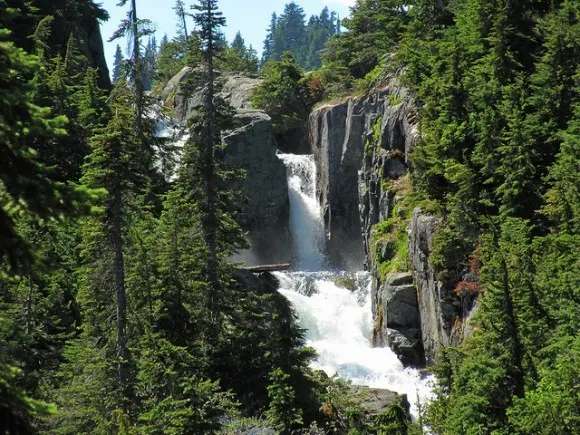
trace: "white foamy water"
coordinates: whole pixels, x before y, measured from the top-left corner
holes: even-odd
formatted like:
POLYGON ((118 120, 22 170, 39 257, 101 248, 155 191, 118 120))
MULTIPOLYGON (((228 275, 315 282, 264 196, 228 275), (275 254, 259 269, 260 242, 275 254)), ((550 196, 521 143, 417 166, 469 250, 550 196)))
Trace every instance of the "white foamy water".
POLYGON ((406 394, 411 406, 411 412, 414 417, 418 416, 417 394, 423 404, 430 396, 429 379, 422 379, 417 370, 405 368, 390 348, 371 348, 370 338, 372 334, 373 322, 371 310, 370 285, 370 275, 365 272, 350 274, 291 272, 287 273, 279 272, 276 274, 281 284, 280 292, 290 301, 298 317, 298 325, 306 330, 306 344, 314 348, 318 354, 317 360, 312 364, 313 368, 323 370, 330 376, 337 374, 357 385, 364 385, 375 388, 382 388, 406 394), (356 288, 353 292, 334 283, 338 277, 356 282, 356 288))
POLYGON ((299 326, 305 329, 306 343, 317 351, 318 357, 312 364, 313 368, 323 370, 330 376, 337 374, 357 385, 388 389, 406 395, 411 405, 411 414, 415 419, 418 414, 417 397, 422 405, 431 397, 430 379, 422 379, 418 371, 410 368, 405 369, 391 348, 372 348, 370 341, 373 325, 370 290, 371 284, 370 274, 363 272, 350 273, 325 271, 327 266, 324 254, 325 234, 320 208, 316 199, 316 176, 313 156, 279 154, 287 168, 290 203, 290 220, 291 230, 298 257, 294 272, 276 272, 280 283, 280 291, 291 303, 297 315, 299 326), (340 286, 340 281, 354 283, 354 291, 340 286))
POLYGON ((277 154, 286 166, 289 192, 290 208, 290 227, 297 255, 297 269, 305 271, 316 271, 324 269, 326 265, 324 254, 325 236, 320 207, 316 198, 316 176, 315 163, 312 155, 277 154))

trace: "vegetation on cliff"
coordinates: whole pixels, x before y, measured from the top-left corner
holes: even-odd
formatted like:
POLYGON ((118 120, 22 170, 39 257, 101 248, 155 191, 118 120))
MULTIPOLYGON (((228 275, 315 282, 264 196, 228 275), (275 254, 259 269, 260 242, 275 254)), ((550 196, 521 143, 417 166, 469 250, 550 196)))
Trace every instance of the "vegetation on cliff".
POLYGON ((578 215, 578 155, 578 112, 580 105, 580 10, 577 3, 565 0, 543 3, 467 0, 440 3, 358 0, 345 26, 349 31, 331 40, 321 72, 327 89, 354 89, 358 81, 385 71, 405 71, 401 79, 414 93, 420 116, 420 138, 411 158, 412 192, 442 214, 444 222, 437 235, 431 261, 442 280, 457 284, 457 292, 463 291, 467 282, 479 295, 479 312, 473 322, 474 334, 457 349, 443 349, 436 371, 439 382, 436 398, 427 411, 428 423, 434 433, 573 433, 580 430, 577 371, 572 368, 578 361, 579 284, 577 279, 579 238, 578 215), (323 74, 325 67, 333 72, 323 74))

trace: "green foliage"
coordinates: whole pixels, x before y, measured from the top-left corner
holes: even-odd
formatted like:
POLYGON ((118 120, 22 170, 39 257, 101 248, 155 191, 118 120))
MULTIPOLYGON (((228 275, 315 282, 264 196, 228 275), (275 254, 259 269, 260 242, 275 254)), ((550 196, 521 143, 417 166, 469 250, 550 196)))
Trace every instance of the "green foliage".
POLYGON ((279 16, 274 13, 270 24, 264 46, 261 63, 263 68, 268 62, 281 60, 284 53, 288 51, 293 54, 298 65, 308 71, 321 66, 321 53, 325 47, 325 43, 339 31, 339 20, 335 12, 329 12, 328 6, 324 8, 319 16, 312 15, 306 24, 304 10, 297 3, 292 2, 285 5, 283 13, 279 16))
POLYGON ((325 67, 342 71, 342 75, 349 76, 356 79, 362 79, 379 65, 381 58, 392 50, 402 36, 408 20, 404 2, 397 0, 357 0, 350 17, 342 21, 348 31, 335 36, 330 40, 324 53, 323 60, 325 67))
POLYGON ((115 85, 122 77, 125 74, 124 69, 124 57, 120 45, 117 44, 115 54, 113 68, 112 77, 112 81, 115 85))
POLYGON ((392 404, 382 413, 375 418, 375 426, 378 435, 408 435, 408 425, 409 427, 408 415, 405 409, 404 409, 398 404, 392 404))
POLYGON ((237 72, 249 74, 257 74, 259 61, 256 53, 252 46, 246 47, 245 42, 239 31, 234 40, 230 46, 225 46, 222 54, 221 54, 217 65, 219 70, 223 72, 237 72))
POLYGON ((275 130, 279 132, 283 132, 300 125, 306 118, 312 105, 302 70, 297 66, 296 59, 291 53, 286 52, 279 62, 271 62, 266 65, 263 72, 264 82, 253 92, 252 99, 253 106, 264 110, 272 117, 275 130))
POLYGON ((23 218, 31 219, 35 216, 39 219, 56 218, 62 213, 73 214, 78 208, 80 203, 86 196, 78 189, 56 182, 55 174, 41 164, 36 148, 30 146, 35 143, 40 144, 48 142, 54 137, 64 135, 65 117, 50 117, 50 110, 37 107, 31 100, 31 95, 36 91, 31 79, 38 67, 37 59, 17 48, 10 40, 10 31, 0 28, 0 60, 1 66, 0 87, 0 188, 0 258, 15 267, 31 261, 31 248, 17 230, 17 223, 23 218))
POLYGON ((408 241, 407 227, 411 219, 415 203, 410 190, 409 180, 406 176, 397 180, 383 180, 381 188, 383 192, 387 192, 395 199, 391 217, 374 225, 371 231, 370 255, 373 259, 381 281, 384 282, 386 275, 390 273, 403 272, 408 270, 408 241))
POLYGON ((35 433, 31 422, 34 417, 45 415, 53 414, 55 410, 54 406, 30 398, 19 388, 13 385, 19 371, 13 367, 8 366, 0 362, 0 429, 3 433, 10 434, 31 434, 35 433))
POLYGON ((270 384, 268 387, 268 393, 270 400, 270 404, 268 409, 265 414, 270 422, 280 433, 285 434, 290 433, 293 426, 302 424, 302 414, 301 410, 295 407, 295 392, 293 387, 288 383, 290 376, 278 368, 270 373, 270 384))

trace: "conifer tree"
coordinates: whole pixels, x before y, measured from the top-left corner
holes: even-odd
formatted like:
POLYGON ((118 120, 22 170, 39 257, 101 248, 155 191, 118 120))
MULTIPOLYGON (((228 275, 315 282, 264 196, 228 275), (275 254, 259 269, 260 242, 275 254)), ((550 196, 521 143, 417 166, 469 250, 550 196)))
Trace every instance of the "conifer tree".
MULTIPOLYGON (((130 0, 130 6, 126 19, 122 20, 121 24, 110 39, 109 42, 122 37, 128 37, 130 40, 131 51, 130 56, 125 62, 129 80, 133 90, 135 109, 135 123, 138 133, 143 136, 146 130, 144 118, 146 103, 144 81, 144 68, 145 70, 143 55, 141 51, 141 38, 152 33, 150 20, 138 19, 136 0, 130 0)), ((129 0, 120 0, 118 6, 125 6, 129 0)))
POLYGON ((86 159, 82 181, 85 185, 107 192, 93 205, 101 209, 101 214, 84 220, 82 246, 83 262, 79 294, 79 301, 83 306, 83 332, 80 338, 69 346, 70 370, 75 376, 64 384, 57 398, 59 402, 69 404, 70 413, 63 415, 66 422, 78 431, 87 424, 116 424, 113 413, 120 413, 120 418, 131 418, 134 405, 134 374, 131 369, 132 359, 129 348, 128 313, 126 270, 127 233, 132 207, 138 195, 147 184, 148 168, 148 157, 142 154, 140 137, 132 124, 135 114, 132 108, 132 96, 122 81, 111 96, 113 117, 104 129, 100 130, 91 140, 92 153, 86 159), (98 394, 93 388, 107 388, 110 393, 103 401, 87 402, 86 394, 93 395, 98 394), (88 407, 96 415, 100 415, 103 420, 80 421, 78 411, 88 407), (87 386, 84 392, 80 390, 78 382, 86 374, 94 378, 94 382, 87 386), (107 318, 114 318, 114 329, 110 323, 107 318), (95 346, 95 340, 101 341, 101 346, 95 346))
POLYGON ((276 13, 273 13, 271 19, 270 25, 267 30, 267 35, 264 41, 261 63, 262 68, 264 64, 273 57, 273 51, 274 39, 277 31, 278 19, 276 13))
POLYGON ((156 59, 157 53, 157 44, 154 36, 149 38, 146 46, 144 51, 143 60, 143 85, 145 90, 148 91, 152 90, 153 83, 155 79, 157 71, 156 59))
POLYGON ((205 83, 207 90, 204 95, 201 119, 192 136, 195 146, 199 147, 199 170, 201 179, 203 195, 200 199, 201 221, 204 240, 207 250, 207 262, 205 268, 207 275, 208 288, 204 304, 211 319, 208 328, 208 339, 217 341, 221 324, 221 306, 223 302, 223 290, 219 275, 219 260, 218 241, 220 222, 220 216, 218 192, 218 180, 216 166, 216 148, 221 142, 221 131, 219 127, 214 99, 215 93, 215 77, 214 62, 220 48, 220 37, 219 30, 221 26, 225 25, 225 19, 217 4, 217 0, 200 0, 191 7, 195 10, 194 20, 198 26, 204 59, 205 77, 205 83))
POLYGON ((0 433, 34 433, 32 418, 48 411, 48 407, 40 401, 32 400, 20 387, 24 384, 37 380, 38 372, 30 379, 29 374, 15 368, 15 363, 22 366, 29 344, 35 352, 45 343, 37 343, 38 348, 34 345, 33 332, 39 332, 34 325, 44 322, 42 326, 47 326, 51 319, 35 317, 42 311, 41 305, 35 306, 32 296, 35 292, 34 284, 28 279, 27 304, 21 307, 11 288, 20 281, 17 275, 30 276, 37 268, 36 259, 46 260, 27 229, 31 223, 37 226, 51 220, 54 224, 62 222, 65 216, 72 216, 79 213, 80 207, 88 196, 80 191, 56 181, 53 173, 40 163, 34 146, 55 136, 63 135, 64 117, 51 117, 50 110, 35 105, 32 99, 36 90, 34 77, 40 67, 39 60, 16 47, 12 40, 11 32, 7 29, 18 16, 17 10, 8 7, 4 1, 0 2, 0 105, 0 322, 3 326, 0 338, 0 433), (13 341, 24 327, 25 336, 13 341), (10 348, 14 345, 20 355, 13 354, 10 348), (25 314, 26 322, 20 323, 20 314, 25 314))
POLYGON ((113 76, 112 80, 114 84, 120 80, 124 74, 124 57, 121 48, 119 44, 117 44, 115 54, 113 68, 113 76))
POLYGON ((187 45, 189 42, 189 36, 187 28, 186 16, 185 7, 183 0, 176 0, 175 6, 173 8, 177 16, 178 20, 178 29, 181 33, 187 45))
MULTIPOLYGON (((16 47, 10 40, 10 32, 3 27, 0 31, 1 69, 0 108, 2 124, 0 126, 1 143, 0 148, 0 187, 1 192, 0 223, 0 257, 15 267, 31 260, 31 248, 18 232, 16 225, 21 216, 36 216, 44 218, 74 211, 80 198, 71 187, 55 182, 53 173, 41 165, 32 146, 35 142, 41 144, 56 136, 65 134, 63 117, 50 118, 50 109, 43 109, 33 104, 30 100, 35 91, 32 79, 39 66, 35 59, 16 47)), ((14 10, 5 9, 9 14, 14 10)))

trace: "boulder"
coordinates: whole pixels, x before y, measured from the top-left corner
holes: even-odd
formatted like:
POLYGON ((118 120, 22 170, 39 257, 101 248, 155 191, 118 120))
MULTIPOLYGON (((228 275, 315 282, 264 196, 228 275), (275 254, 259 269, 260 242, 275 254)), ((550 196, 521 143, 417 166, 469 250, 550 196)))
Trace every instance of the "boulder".
MULTIPOLYGON (((184 119, 191 117, 194 113, 196 107, 202 104, 205 91, 204 87, 194 87, 186 98, 182 93, 183 85, 188 81, 195 81, 195 76, 200 74, 204 71, 200 68, 185 67, 169 81, 161 93, 161 99, 165 105, 174 109, 177 117, 184 119)), ((256 77, 251 77, 233 73, 228 73, 220 74, 218 71, 217 76, 222 85, 215 98, 222 99, 228 103, 235 109, 252 109, 251 98, 254 89, 260 84, 262 80, 256 77)))
POLYGON ((416 289, 412 273, 395 273, 387 275, 384 284, 380 286, 374 286, 372 292, 372 309, 376 321, 372 342, 374 346, 389 346, 397 355, 403 364, 421 368, 425 364, 421 338, 421 329, 416 289))
POLYGON ((384 389, 372 388, 364 386, 351 386, 351 392, 356 408, 361 410, 367 417, 373 417, 382 414, 390 405, 399 405, 406 411, 410 418, 409 410, 410 406, 406 395, 397 393, 389 390, 384 389))
POLYGON ((395 329, 387 328, 387 344, 397 355, 404 366, 418 367, 424 367, 425 362, 424 352, 421 337, 421 330, 418 328, 411 328, 395 329))
POLYGON ((263 81, 256 77, 251 77, 239 75, 225 75, 224 77, 225 81, 219 95, 227 101, 230 105, 236 109, 252 109, 251 98, 254 89, 263 81))

